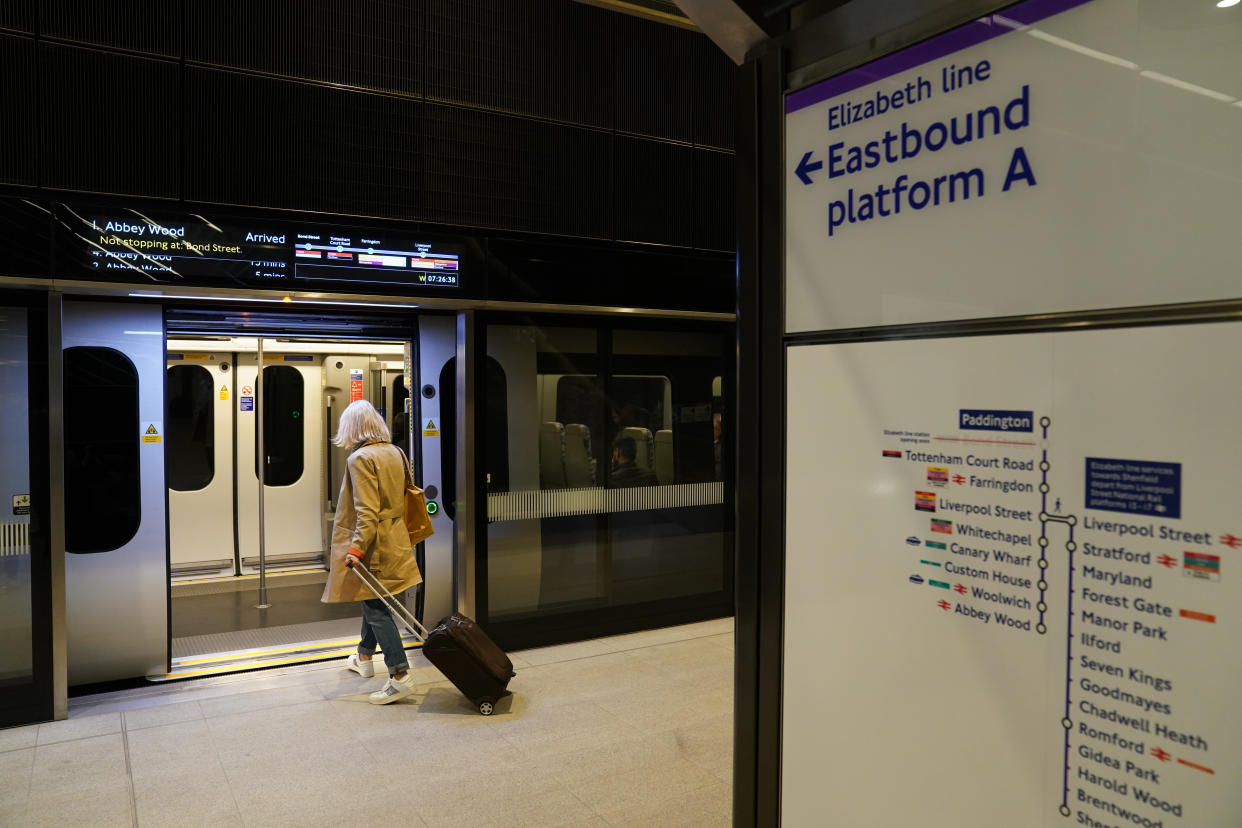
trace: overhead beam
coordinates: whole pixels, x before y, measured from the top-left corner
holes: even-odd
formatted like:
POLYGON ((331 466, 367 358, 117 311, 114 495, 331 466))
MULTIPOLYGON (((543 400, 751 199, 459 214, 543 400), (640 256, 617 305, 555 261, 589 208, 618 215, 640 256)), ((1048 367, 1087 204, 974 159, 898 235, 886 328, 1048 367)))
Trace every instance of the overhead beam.
POLYGON ((686 16, 738 65, 742 64, 750 50, 768 39, 768 34, 756 23, 752 17, 737 4, 728 0, 676 0, 677 5, 686 16))

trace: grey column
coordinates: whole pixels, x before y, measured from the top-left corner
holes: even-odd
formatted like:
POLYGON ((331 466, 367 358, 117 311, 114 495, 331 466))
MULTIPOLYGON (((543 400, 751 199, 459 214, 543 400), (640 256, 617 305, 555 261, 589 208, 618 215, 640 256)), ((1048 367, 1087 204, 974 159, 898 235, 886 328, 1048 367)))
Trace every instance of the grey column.
POLYGON ((51 573, 53 712, 55 720, 67 719, 67 639, 65 523, 65 467, 63 401, 63 356, 62 323, 63 294, 51 291, 48 295, 47 313, 48 417, 49 502, 45 506, 48 518, 51 573))

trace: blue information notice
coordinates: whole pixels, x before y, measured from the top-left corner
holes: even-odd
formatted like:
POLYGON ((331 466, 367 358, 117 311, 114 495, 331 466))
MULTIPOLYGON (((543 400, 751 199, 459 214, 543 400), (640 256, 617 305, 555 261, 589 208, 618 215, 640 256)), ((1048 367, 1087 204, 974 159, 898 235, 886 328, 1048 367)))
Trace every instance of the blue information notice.
POLYGON ((1086 462, 1085 481, 1086 508, 1180 519, 1181 485, 1181 464, 1141 460, 1133 460, 1087 457, 1086 462))

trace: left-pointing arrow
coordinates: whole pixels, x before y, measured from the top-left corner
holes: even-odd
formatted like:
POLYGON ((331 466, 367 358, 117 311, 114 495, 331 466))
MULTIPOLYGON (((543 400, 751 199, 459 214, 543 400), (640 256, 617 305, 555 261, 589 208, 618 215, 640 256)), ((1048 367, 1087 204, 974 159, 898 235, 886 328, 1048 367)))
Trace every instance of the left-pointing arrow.
POLYGON ((809 185, 813 183, 808 173, 821 169, 823 165, 822 161, 809 162, 813 151, 809 151, 804 154, 797 167, 795 172, 804 185, 809 185))

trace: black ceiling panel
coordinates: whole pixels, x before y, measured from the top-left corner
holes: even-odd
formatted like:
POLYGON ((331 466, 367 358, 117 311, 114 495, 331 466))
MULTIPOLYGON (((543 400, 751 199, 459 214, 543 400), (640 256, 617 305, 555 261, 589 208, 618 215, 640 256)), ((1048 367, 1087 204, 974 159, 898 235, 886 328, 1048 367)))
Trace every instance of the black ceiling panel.
POLYGON ((690 246, 693 242, 692 221, 693 150, 689 147, 644 139, 618 136, 615 143, 616 165, 616 184, 618 195, 618 240, 690 246))
POLYGON ((617 51, 614 78, 614 93, 616 104, 616 130, 649 136, 690 142, 692 138, 691 116, 694 63, 692 50, 699 39, 706 40, 704 35, 624 15, 617 15, 615 21, 617 51))
POLYGON ((694 144, 732 150, 735 145, 735 128, 738 69, 729 57, 710 41, 705 38, 695 46, 695 72, 692 92, 693 106, 693 138, 694 144))
POLYGON ((610 127, 613 120, 611 106, 614 14, 590 6, 559 0, 515 0, 501 4, 490 0, 429 0, 426 50, 427 96, 434 100, 458 102, 593 126, 610 127))
POLYGON ((180 88, 177 63, 42 42, 39 61, 42 87, 41 184, 46 187, 114 194, 179 197, 180 157, 180 88))
POLYGON ((297 78, 330 82, 376 90, 421 95, 420 69, 423 40, 424 0, 355 0, 345 3, 323 0, 187 0, 186 56, 188 60, 297 78))
POLYGON ((471 226, 607 238, 611 231, 611 138, 608 134, 502 114, 428 104, 426 185, 423 191, 424 216, 429 220, 471 226))
POLYGON ((181 15, 182 3, 168 0, 93 0, 87 3, 76 0, 40 0, 40 34, 44 36, 168 57, 179 57, 181 53, 182 19, 181 15))
POLYGON ((204 68, 187 69, 187 198, 194 201, 323 211, 354 215, 415 219, 421 101, 204 68))
POLYGON ((35 41, 24 37, 0 34, 0 112, 4 113, 0 120, 0 183, 34 186, 38 184, 38 129, 35 73, 36 61, 35 41))
POLYGON ((21 32, 33 32, 36 18, 36 0, 5 0, 0 6, 0 28, 21 32))
POLYGON ((729 251, 735 250, 735 234, 736 220, 735 212, 736 168, 734 153, 700 149, 694 149, 694 247, 702 249, 729 251))

